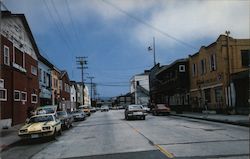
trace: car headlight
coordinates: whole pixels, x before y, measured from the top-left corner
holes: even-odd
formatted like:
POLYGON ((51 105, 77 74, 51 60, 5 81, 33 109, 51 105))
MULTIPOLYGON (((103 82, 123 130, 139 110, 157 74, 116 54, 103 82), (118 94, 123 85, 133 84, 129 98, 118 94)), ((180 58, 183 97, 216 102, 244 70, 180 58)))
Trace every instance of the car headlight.
POLYGON ((42 130, 47 131, 45 130, 50 130, 51 127, 49 126, 44 126, 46 127, 42 127, 42 130))
POLYGON ((25 129, 23 129, 18 132, 22 133, 25 133, 29 130, 25 129))

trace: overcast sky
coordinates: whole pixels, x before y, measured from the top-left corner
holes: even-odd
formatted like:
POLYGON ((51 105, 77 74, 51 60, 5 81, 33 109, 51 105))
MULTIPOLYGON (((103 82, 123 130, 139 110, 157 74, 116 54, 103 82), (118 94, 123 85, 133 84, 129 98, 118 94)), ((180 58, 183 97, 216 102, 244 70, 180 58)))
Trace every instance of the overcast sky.
MULTIPOLYGON (((108 97, 115 96, 129 92, 129 80, 133 75, 141 73, 146 69, 150 69, 153 65, 153 54, 147 50, 148 46, 152 45, 154 36, 156 47, 156 61, 163 65, 168 64, 180 58, 185 58, 190 54, 196 53, 202 45, 206 46, 215 41, 220 34, 224 34, 226 30, 230 30, 232 38, 249 38, 250 8, 250 4, 249 0, 176 0, 3 0, 6 7, 13 13, 21 13, 25 14, 38 46, 42 54, 61 70, 67 70, 71 80, 80 81, 81 77, 75 61, 76 56, 88 56, 88 68, 85 77, 90 76, 96 77, 93 81, 97 83, 97 90, 100 96, 108 97)), ((87 78, 85 82, 90 82, 87 78)))

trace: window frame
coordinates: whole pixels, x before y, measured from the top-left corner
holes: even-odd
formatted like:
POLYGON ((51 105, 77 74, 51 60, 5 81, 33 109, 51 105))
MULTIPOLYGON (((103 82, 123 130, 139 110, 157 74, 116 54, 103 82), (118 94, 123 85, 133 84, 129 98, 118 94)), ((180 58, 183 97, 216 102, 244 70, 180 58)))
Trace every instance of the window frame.
POLYGON ((13 94, 14 93, 14 101, 20 101, 21 99, 21 92, 18 90, 14 90, 13 94), (19 98, 17 100, 16 95, 15 93, 19 93, 19 98))
POLYGON ((37 67, 36 67, 32 65, 31 66, 31 74, 37 76, 38 72, 37 67), (33 71, 35 68, 36 72, 34 73, 33 71))
POLYGON ((179 66, 179 72, 186 72, 186 68, 184 64, 180 65, 179 66))
POLYGON ((4 59, 3 60, 4 64, 10 66, 10 53, 9 49, 10 50, 8 46, 4 45, 3 56, 4 59), (8 54, 8 56, 6 56, 5 48, 6 49, 9 51, 7 52, 8 54), (9 58, 8 59, 6 64, 5 57, 9 58))
POLYGON ((0 88, 4 88, 4 79, 0 79, 0 88))
POLYGON ((5 98, 1 98, 0 96, 0 101, 7 101, 8 97, 7 96, 7 89, 3 88, 0 88, 0 91, 4 91, 5 93, 5 98))
POLYGON ((22 101, 26 102, 27 100, 27 92, 21 91, 21 101, 22 101), (22 99, 22 95, 25 94, 25 99, 22 99))
POLYGON ((250 50, 244 49, 246 50, 241 50, 241 67, 245 68, 250 67, 250 50))
POLYGON ((215 54, 211 54, 209 57, 209 61, 210 69, 211 73, 212 71, 216 71, 217 68, 215 67, 217 67, 216 62, 216 55, 215 54))
POLYGON ((35 94, 31 94, 31 103, 35 104, 38 103, 38 96, 35 94), (33 101, 33 97, 36 97, 36 101, 33 101))

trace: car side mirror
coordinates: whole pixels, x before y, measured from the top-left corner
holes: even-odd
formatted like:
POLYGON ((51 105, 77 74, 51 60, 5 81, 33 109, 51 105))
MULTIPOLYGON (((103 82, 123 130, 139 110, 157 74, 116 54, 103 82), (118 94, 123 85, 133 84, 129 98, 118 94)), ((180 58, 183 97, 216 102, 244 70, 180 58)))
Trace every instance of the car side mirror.
POLYGON ((25 122, 25 123, 29 123, 29 119, 27 118, 25 122))

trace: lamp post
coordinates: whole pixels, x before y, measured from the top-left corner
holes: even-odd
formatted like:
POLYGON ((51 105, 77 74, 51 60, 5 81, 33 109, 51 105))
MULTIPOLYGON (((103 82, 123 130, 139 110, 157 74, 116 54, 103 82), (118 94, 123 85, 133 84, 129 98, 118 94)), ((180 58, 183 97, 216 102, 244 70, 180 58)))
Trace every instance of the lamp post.
POLYGON ((148 51, 152 51, 153 49, 153 54, 154 66, 156 65, 156 61, 155 52, 155 37, 153 37, 153 46, 149 46, 148 49, 148 51))

